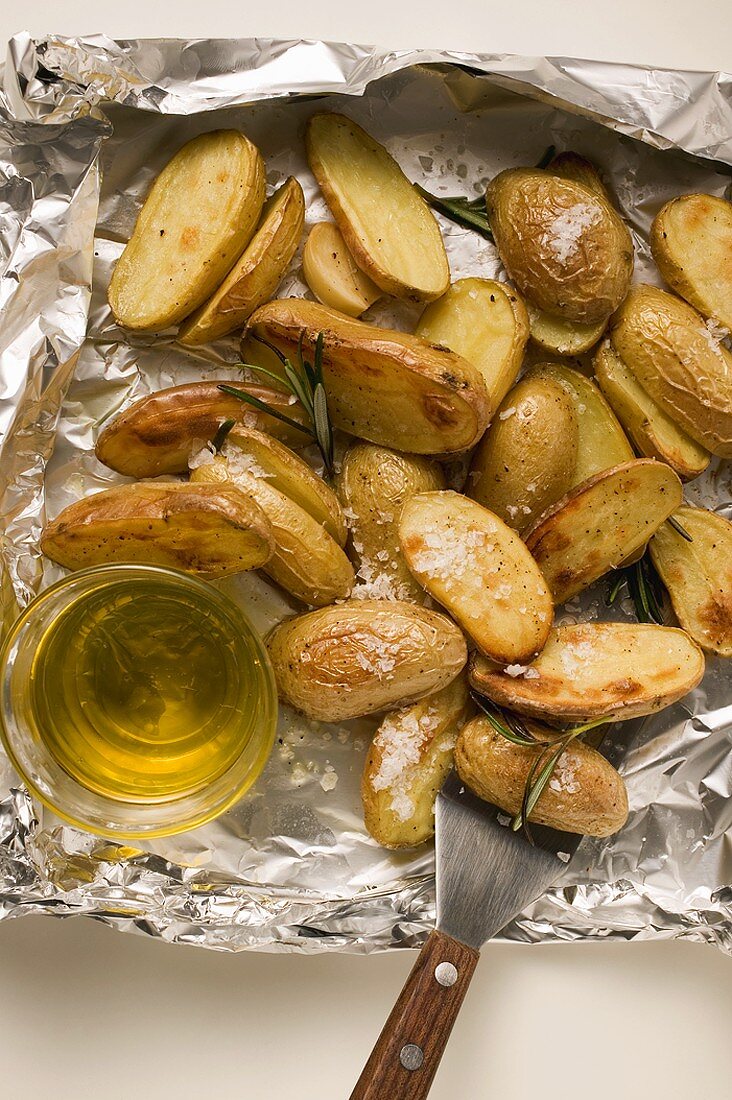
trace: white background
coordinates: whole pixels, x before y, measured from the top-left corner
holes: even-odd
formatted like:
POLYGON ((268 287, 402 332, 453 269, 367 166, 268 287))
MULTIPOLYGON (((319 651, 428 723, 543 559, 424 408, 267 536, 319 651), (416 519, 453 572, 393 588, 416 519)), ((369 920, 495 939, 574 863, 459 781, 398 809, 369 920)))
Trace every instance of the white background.
MULTIPOLYGON (((102 1100, 209 1100, 345 1100, 412 963, 408 952, 370 957, 226 956, 116 933, 90 921, 29 918, 0 924, 0 1091, 8 1097, 102 1100)), ((608 944, 532 948, 498 946, 486 948, 431 1096, 438 1100, 561 1100, 579 1096, 602 1100, 704 1100, 728 1096, 732 1087, 732 962, 711 948, 682 943, 608 944)), ((367 3, 281 0, 260 7, 237 0, 61 0, 4 0, 0 5, 0 39, 20 30, 68 35, 99 32, 118 37, 305 37, 380 43, 392 47, 428 46, 479 51, 570 55, 684 68, 731 68, 732 2, 724 0, 512 0, 503 5, 480 0, 371 0, 367 3)))

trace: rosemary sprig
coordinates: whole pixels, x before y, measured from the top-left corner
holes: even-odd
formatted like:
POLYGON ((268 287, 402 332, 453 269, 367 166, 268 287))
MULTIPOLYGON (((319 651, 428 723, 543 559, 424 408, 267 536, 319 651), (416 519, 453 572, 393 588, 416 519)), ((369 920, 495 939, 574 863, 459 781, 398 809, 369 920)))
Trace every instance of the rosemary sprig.
POLYGON ((684 539, 689 542, 694 542, 693 538, 683 526, 674 516, 670 516, 667 521, 672 528, 684 539))
POLYGON ((663 625, 664 621, 662 588, 660 579, 653 565, 647 550, 642 558, 633 564, 620 570, 613 582, 606 598, 606 606, 613 606, 622 587, 627 586, 629 594, 634 603, 636 616, 639 622, 663 625))
POLYGON ((545 169, 553 159, 556 153, 556 148, 553 144, 548 146, 544 153, 536 165, 536 168, 541 169, 545 169))
POLYGON ((229 433, 236 423, 235 419, 227 419, 220 424, 212 440, 212 444, 214 451, 218 454, 221 450, 226 439, 229 433))
POLYGON ((471 200, 462 196, 441 197, 435 196, 417 184, 416 189, 430 206, 458 224, 477 232, 490 241, 494 240, 488 217, 484 196, 471 200))

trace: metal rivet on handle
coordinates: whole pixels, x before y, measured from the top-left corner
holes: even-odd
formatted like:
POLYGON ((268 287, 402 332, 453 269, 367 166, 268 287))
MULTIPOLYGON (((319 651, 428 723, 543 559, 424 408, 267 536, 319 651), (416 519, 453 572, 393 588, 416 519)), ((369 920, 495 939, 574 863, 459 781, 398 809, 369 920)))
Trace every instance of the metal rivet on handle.
POLYGON ((442 987, 451 987, 456 983, 458 976, 457 968, 451 963, 447 962, 443 962, 436 967, 434 974, 436 980, 442 987))
POLYGON ((401 1049, 400 1054, 400 1061, 402 1066, 409 1071, 415 1071, 421 1068, 424 1061, 424 1054, 422 1050, 418 1045, 409 1043, 404 1045, 401 1049))

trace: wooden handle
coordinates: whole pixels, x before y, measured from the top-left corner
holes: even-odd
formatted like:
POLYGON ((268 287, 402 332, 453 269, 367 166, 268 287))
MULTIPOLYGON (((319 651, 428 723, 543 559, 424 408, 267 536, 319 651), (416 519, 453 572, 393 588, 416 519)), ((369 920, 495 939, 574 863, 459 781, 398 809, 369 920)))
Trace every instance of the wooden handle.
POLYGON ((436 930, 431 933, 418 958, 353 1091, 350 1100, 422 1100, 428 1093, 479 958, 477 951, 436 930))

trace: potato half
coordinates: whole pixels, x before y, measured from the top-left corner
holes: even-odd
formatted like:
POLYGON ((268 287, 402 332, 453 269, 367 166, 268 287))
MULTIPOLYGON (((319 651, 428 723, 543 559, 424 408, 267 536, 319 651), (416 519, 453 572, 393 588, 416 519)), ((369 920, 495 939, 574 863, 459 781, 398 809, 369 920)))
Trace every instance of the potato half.
POLYGON ((134 330, 160 330, 179 322, 211 296, 251 238, 261 213, 265 195, 264 165, 259 151, 242 133, 232 130, 219 130, 197 136, 179 150, 156 179, 138 217, 133 234, 116 264, 109 286, 109 303, 119 324, 134 330))
POLYGON ((732 458, 732 354, 723 347, 697 311, 677 297, 650 285, 639 285, 632 288, 625 302, 614 318, 610 333, 613 347, 642 387, 676 423, 704 448, 725 458, 732 458))
POLYGON ((437 794, 453 763, 453 751, 457 735, 472 710, 464 676, 459 676, 449 686, 417 703, 386 715, 376 733, 367 758, 362 778, 361 791, 366 827, 371 836, 382 846, 393 849, 411 847, 424 843, 434 835, 434 807, 437 794))
POLYGON ((72 570, 116 562, 133 562, 162 565, 211 578, 224 576, 264 565, 272 554, 273 538, 271 525, 261 509, 255 503, 233 486, 191 485, 179 482, 144 482, 122 485, 87 497, 69 506, 44 529, 41 541, 42 552, 52 560, 72 570))
POLYGON ((547 165, 548 172, 561 178, 579 183, 607 200, 611 201, 609 193, 603 183, 595 165, 590 161, 573 151, 565 151, 554 156, 547 165))
POLYGON ((649 458, 655 458, 670 465, 682 480, 691 480, 703 472, 709 464, 710 454, 677 425, 646 392, 612 347, 610 340, 605 340, 597 351, 594 362, 595 375, 604 395, 639 453, 649 458))
MULTIPOLYGON (((300 432, 278 420, 219 390, 219 381, 210 381, 176 386, 150 394, 136 401, 104 428, 98 436, 95 452, 100 462, 119 473, 138 478, 186 472, 192 446, 195 441, 204 442, 212 439, 222 422, 228 419, 265 431, 287 442, 302 446, 311 441, 306 431, 300 432)), ((236 386, 295 420, 304 422, 305 415, 301 405, 290 405, 290 395, 282 391, 248 383, 235 382, 236 386)))
POLYGON ((563 357, 577 356, 590 349, 600 340, 607 326, 607 319, 591 324, 567 321, 553 316, 530 304, 527 307, 529 319, 531 340, 542 350, 563 357))
POLYGON ((732 524, 721 516, 704 509, 685 506, 674 512, 674 517, 694 539, 690 543, 668 524, 664 524, 654 536, 649 547, 653 562, 668 592, 679 623, 703 649, 725 657, 732 657, 732 524))
POLYGON ((314 720, 341 721, 408 704, 445 687, 460 673, 467 660, 467 648, 461 631, 445 616, 401 601, 351 600, 340 605, 311 612, 286 621, 271 631, 267 643, 281 699, 314 720))
POLYGON ((404 503, 399 524, 400 542, 409 568, 428 593, 441 603, 470 636, 481 651, 499 664, 529 661, 541 650, 548 636, 553 616, 551 596, 537 565, 520 538, 496 515, 470 499, 452 491, 420 493, 404 503))
POLYGON ((426 597, 424 590, 413 577, 402 554, 398 533, 398 524, 404 502, 418 492, 445 488, 444 473, 435 462, 422 456, 408 455, 369 443, 355 443, 344 456, 337 482, 337 492, 350 526, 351 544, 359 566, 358 575, 366 592, 380 597, 424 602, 426 597))
POLYGON ((436 347, 415 336, 368 325, 316 303, 298 299, 276 300, 256 310, 249 323, 251 333, 269 341, 291 358, 297 354, 299 343, 311 358, 319 332, 324 336, 323 365, 330 415, 335 426, 354 435, 382 445, 409 452, 423 454, 459 452, 473 446, 482 435, 490 418, 490 402, 484 380, 477 368, 449 350, 436 347))
POLYGON ((728 329, 732 329, 732 203, 724 199, 706 194, 687 194, 672 200, 664 205, 653 221, 650 240, 653 256, 661 274, 669 286, 706 317, 715 319, 728 329))
POLYGON ((178 341, 185 346, 197 346, 220 338, 241 327, 256 308, 271 298, 282 280, 298 247, 304 227, 305 203, 302 187, 294 177, 290 177, 266 203, 260 225, 239 259, 209 300, 184 321, 178 332, 178 341))
POLYGON ((578 486, 554 505, 524 537, 527 545, 542 571, 556 604, 563 603, 612 569, 616 568, 645 546, 661 525, 682 503, 683 492, 680 480, 669 466, 650 459, 638 459, 601 472, 578 486))
MULTIPOLYGON (((628 819, 628 800, 624 781, 615 768, 595 749, 578 740, 567 748, 559 759, 551 780, 542 792, 528 821, 564 831, 598 837, 609 836, 619 831, 628 819)), ((495 730, 487 718, 479 715, 462 728, 455 750, 455 764, 461 780, 481 798, 514 816, 520 812, 526 783, 531 769, 542 751, 542 743, 556 738, 557 731, 527 719, 525 725, 540 744, 526 747, 512 743, 495 730)))
POLYGON ((441 298, 427 306, 416 329, 416 334, 429 342, 447 347, 470 362, 481 371, 489 394, 492 415, 517 377, 529 331, 526 307, 513 289, 504 283, 480 278, 466 278, 454 282, 441 298))
POLYGON ((320 222, 313 226, 308 236, 303 253, 303 273, 310 290, 321 303, 352 317, 358 317, 382 296, 382 291, 355 263, 337 226, 329 222, 320 222))
POLYGON ((500 256, 509 276, 526 298, 539 308, 564 320, 592 324, 605 320, 619 305, 627 293, 633 268, 633 247, 629 231, 606 198, 574 180, 564 179, 545 170, 524 168, 503 170, 489 185, 487 191, 488 216, 500 256))
POLYGON ((520 381, 507 395, 489 429, 473 454, 466 490, 467 495, 495 513, 509 526, 519 531, 531 526, 545 510, 566 494, 573 483, 578 447, 578 417, 575 404, 562 386, 551 377, 529 376, 520 381))
POLYGON ((432 212, 387 150, 351 119, 337 113, 321 113, 311 117, 307 131, 307 153, 310 166, 349 250, 359 267, 386 293, 418 301, 432 300, 445 292, 449 282, 449 266, 439 226, 432 212))
POLYGON ((561 724, 588 721, 601 716, 623 720, 653 713, 677 701, 699 684, 704 672, 704 655, 694 641, 682 630, 646 624, 590 622, 554 628, 540 656, 519 675, 510 675, 476 654, 471 663, 470 682, 477 691, 499 704, 523 714, 561 724))

